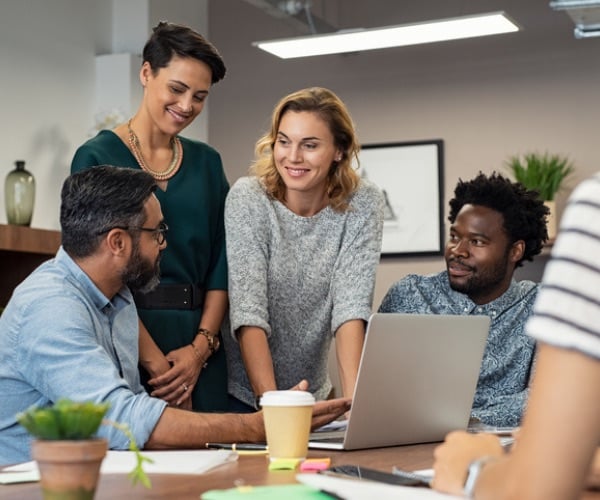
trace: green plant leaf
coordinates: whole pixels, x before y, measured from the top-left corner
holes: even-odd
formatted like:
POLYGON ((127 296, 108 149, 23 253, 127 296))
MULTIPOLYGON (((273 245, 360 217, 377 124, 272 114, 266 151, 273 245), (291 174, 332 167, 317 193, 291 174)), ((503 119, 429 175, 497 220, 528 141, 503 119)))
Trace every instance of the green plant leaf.
POLYGON ((134 436, 127 425, 103 419, 109 408, 110 403, 76 402, 66 399, 60 399, 52 406, 39 408, 34 406, 23 412, 17 414, 16 419, 30 434, 39 439, 52 440, 83 440, 92 438, 97 432, 101 424, 110 425, 127 435, 130 445, 130 450, 134 452, 136 457, 136 465, 129 475, 134 485, 139 482, 147 488, 151 488, 151 481, 143 469, 144 462, 152 462, 151 458, 141 455, 134 436))
POLYGON ((57 440, 62 438, 59 425, 54 412, 51 408, 30 408, 25 412, 19 413, 16 418, 19 423, 32 435, 40 439, 57 440))
POLYGON ((554 200, 555 196, 563 186, 563 182, 574 172, 574 167, 572 163, 568 158, 555 154, 546 153, 542 154, 536 153, 528 153, 522 156, 511 156, 506 163, 507 169, 511 172, 515 180, 521 183, 528 189, 537 191, 542 199, 548 201, 554 200))
POLYGON ((128 473, 133 485, 137 484, 139 482, 147 488, 151 488, 151 482, 143 468, 143 462, 153 463, 152 459, 141 454, 136 442, 135 438, 127 425, 109 420, 103 420, 104 424, 113 426, 125 434, 129 440, 129 447, 130 451, 134 452, 136 459, 136 464, 133 470, 128 473))

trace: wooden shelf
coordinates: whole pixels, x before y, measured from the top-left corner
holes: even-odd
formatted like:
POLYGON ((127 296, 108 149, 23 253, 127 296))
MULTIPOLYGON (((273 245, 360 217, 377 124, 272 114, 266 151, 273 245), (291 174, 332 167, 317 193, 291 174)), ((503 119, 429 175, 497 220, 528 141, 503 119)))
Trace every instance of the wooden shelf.
POLYGON ((37 229, 24 226, 8 225, 0 225, 0 250, 4 250, 16 252, 23 252, 47 255, 54 255, 60 246, 61 238, 60 232, 56 231, 41 229, 37 229))
POLYGON ((24 226, 8 225, 0 225, 0 274, 2 278, 0 282, 0 306, 6 305, 15 287, 43 262, 54 256, 61 243, 61 235, 59 231, 32 228, 24 226))

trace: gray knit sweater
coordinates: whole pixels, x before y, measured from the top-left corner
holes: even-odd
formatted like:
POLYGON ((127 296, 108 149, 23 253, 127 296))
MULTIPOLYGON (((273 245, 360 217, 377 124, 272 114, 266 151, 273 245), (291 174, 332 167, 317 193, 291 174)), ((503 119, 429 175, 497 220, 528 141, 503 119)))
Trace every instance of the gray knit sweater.
POLYGON ((225 219, 229 282, 231 334, 224 339, 229 371, 229 393, 249 405, 254 405, 254 397, 241 356, 235 333, 242 326, 258 326, 266 331, 273 361, 277 388, 288 389, 303 379, 309 380, 310 390, 318 400, 326 398, 331 389, 327 367, 330 344, 334 334, 343 323, 353 319, 367 320, 371 313, 375 276, 381 248, 384 197, 375 185, 364 180, 351 200, 350 209, 340 214, 328 207, 311 217, 302 217, 289 210, 285 205, 268 197, 257 178, 247 177, 238 180, 231 189, 226 202, 225 219))

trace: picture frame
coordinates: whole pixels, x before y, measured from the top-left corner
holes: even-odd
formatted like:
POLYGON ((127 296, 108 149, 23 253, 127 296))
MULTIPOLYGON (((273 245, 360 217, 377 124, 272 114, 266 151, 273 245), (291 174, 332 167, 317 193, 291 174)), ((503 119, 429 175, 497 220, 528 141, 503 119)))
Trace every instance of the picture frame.
POLYGON ((443 256, 444 227, 443 218, 443 201, 444 145, 441 139, 407 142, 400 142, 362 145, 359 157, 359 172, 362 177, 370 180, 380 187, 384 194, 386 202, 384 218, 382 249, 381 257, 443 256))

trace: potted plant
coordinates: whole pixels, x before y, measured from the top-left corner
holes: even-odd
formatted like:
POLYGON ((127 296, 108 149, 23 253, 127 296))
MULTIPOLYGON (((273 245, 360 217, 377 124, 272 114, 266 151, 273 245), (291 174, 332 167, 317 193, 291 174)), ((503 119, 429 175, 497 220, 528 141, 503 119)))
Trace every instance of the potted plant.
POLYGON ((556 235, 555 197, 564 185, 564 181, 573 173, 574 167, 571 161, 566 157, 555 154, 546 153, 542 154, 536 153, 528 153, 522 156, 511 156, 507 162, 507 167, 514 177, 516 181, 521 183, 528 189, 536 190, 549 208, 550 212, 547 222, 548 238, 553 239, 556 235))
POLYGON ((76 402, 62 398, 50 407, 33 407, 17 415, 18 422, 35 438, 32 444, 32 457, 37 461, 40 474, 42 490, 45 499, 60 500, 93 499, 99 475, 100 467, 107 450, 107 439, 95 437, 99 427, 103 423, 113 426, 126 434, 130 441, 130 450, 136 452, 137 462, 133 471, 129 474, 134 484, 139 481, 147 487, 151 484, 143 470, 142 463, 150 459, 141 455, 134 438, 126 425, 103 419, 110 403, 76 402))

